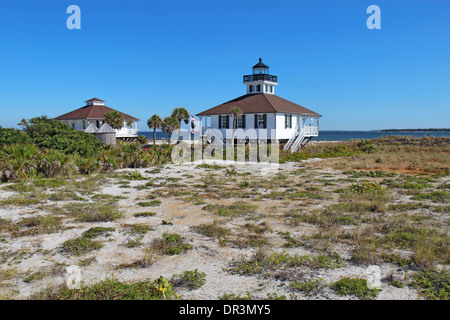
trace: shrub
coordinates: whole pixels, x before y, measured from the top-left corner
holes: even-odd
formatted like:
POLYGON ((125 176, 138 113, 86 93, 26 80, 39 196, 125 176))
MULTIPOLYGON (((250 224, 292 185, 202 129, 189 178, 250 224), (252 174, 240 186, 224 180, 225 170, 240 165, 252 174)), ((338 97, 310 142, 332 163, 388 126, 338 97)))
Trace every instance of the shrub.
POLYGON ((437 191, 429 193, 424 193, 416 195, 410 198, 413 200, 429 200, 435 202, 444 202, 448 200, 446 199, 450 199, 450 193, 443 191, 437 191))
POLYGON ((82 236, 86 238, 95 238, 99 236, 100 235, 105 234, 109 232, 111 232, 115 230, 114 228, 98 227, 93 227, 87 230, 88 231, 83 232, 82 236))
POLYGON ((294 281, 290 284, 290 288, 291 288, 296 291, 299 291, 309 296, 312 295, 317 294, 324 286, 324 281, 321 279, 309 279, 311 280, 303 281, 294 281))
POLYGON ((252 205, 247 203, 237 202, 230 205, 210 204, 207 205, 202 209, 219 215, 220 216, 224 216, 235 217, 241 215, 247 214, 254 213, 258 207, 257 205, 252 205))
POLYGON ((30 140, 28 136, 21 131, 16 129, 10 128, 2 128, 0 125, 0 146, 4 145, 15 144, 26 144, 30 142, 30 140))
POLYGON ((74 239, 70 239, 64 242, 62 246, 63 250, 67 253, 77 255, 82 255, 89 252, 102 248, 103 246, 100 242, 91 240, 91 239, 84 236, 79 237, 74 239))
POLYGON ((365 193, 380 194, 384 194, 386 190, 382 187, 376 182, 364 182, 364 183, 353 185, 350 188, 351 191, 356 193, 360 193, 367 194, 365 193))
POLYGON ((154 212, 139 212, 141 213, 136 213, 132 216, 137 217, 147 217, 154 216, 157 214, 154 212))
POLYGON ((119 281, 114 279, 110 279, 102 281, 91 286, 83 286, 79 289, 70 289, 65 286, 54 292, 47 290, 32 296, 32 299, 59 300, 147 300, 170 299, 174 296, 175 292, 173 291, 171 283, 166 279, 162 277, 155 281, 146 280, 132 283, 119 281))
POLYGON ((183 238, 178 234, 170 234, 164 233, 162 238, 153 240, 153 248, 158 251, 164 254, 173 255, 181 254, 193 248, 193 246, 189 244, 185 244, 183 238))
POLYGON ((117 206, 112 204, 90 203, 70 203, 62 207, 62 213, 75 216, 78 221, 85 222, 104 222, 113 221, 121 217, 122 213, 117 206))
POLYGON ((368 282, 366 279, 354 278, 350 278, 346 277, 332 284, 331 287, 337 294, 342 295, 353 295, 358 297, 362 299, 375 299, 381 290, 375 288, 371 289, 368 286, 368 282))
POLYGON ((26 129, 26 133, 32 142, 39 147, 49 148, 59 150, 66 154, 92 155, 96 151, 101 150, 102 144, 94 135, 86 133, 83 131, 76 130, 58 120, 49 119, 44 116, 40 117, 33 118, 29 120, 30 125, 26 129))
POLYGON ((448 300, 450 297, 450 272, 444 269, 440 271, 436 269, 431 268, 420 271, 412 276, 414 279, 412 283, 412 286, 417 289, 422 296, 430 300, 448 300))
POLYGON ((364 152, 368 153, 372 153, 376 151, 377 149, 372 143, 371 141, 367 140, 361 140, 357 145, 358 149, 364 152))
POLYGON ((171 280, 174 286, 184 286, 190 289, 197 289, 204 285, 206 281, 206 275, 204 272, 200 272, 196 269, 191 271, 187 270, 182 274, 176 275, 175 274, 171 280))
POLYGON ((152 207, 161 205, 162 202, 159 200, 151 200, 153 201, 143 202, 138 202, 137 205, 143 207, 152 207))
POLYGON ((62 224, 61 219, 57 217, 45 216, 35 216, 31 217, 25 218, 19 221, 18 224, 23 227, 32 228, 39 234, 44 233, 48 234, 53 233, 59 231, 62 224))

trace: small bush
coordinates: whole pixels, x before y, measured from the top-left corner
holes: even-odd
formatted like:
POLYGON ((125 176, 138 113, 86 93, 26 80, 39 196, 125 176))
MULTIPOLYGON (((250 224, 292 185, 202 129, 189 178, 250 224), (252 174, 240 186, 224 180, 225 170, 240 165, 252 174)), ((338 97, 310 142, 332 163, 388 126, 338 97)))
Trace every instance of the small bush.
POLYGON ((182 274, 176 275, 171 279, 171 283, 172 282, 174 286, 182 286, 186 287, 190 289, 197 289, 204 285, 206 282, 206 275, 204 272, 200 272, 196 269, 191 271, 187 270, 182 274))
POLYGON ((54 292, 47 290, 32 296, 34 300, 40 299, 51 300, 153 300, 170 299, 174 297, 175 293, 172 288, 171 282, 161 276, 158 280, 154 281, 147 280, 133 283, 123 282, 113 279, 105 280, 90 286, 83 286, 79 289, 70 289, 65 286, 54 292))
POLYGON ((153 207, 161 205, 162 202, 159 200, 151 200, 153 201, 143 202, 138 202, 137 205, 143 207, 153 207))
POLYGON ((154 216, 157 214, 154 212, 138 212, 140 213, 136 213, 132 216, 137 217, 149 217, 154 216))
POLYGON ((383 194, 385 193, 385 189, 375 182, 364 182, 364 183, 353 185, 350 188, 351 191, 355 193, 365 194, 369 193, 376 194, 383 194))
POLYGON ((429 193, 424 193, 416 195, 411 197, 412 200, 429 200, 435 202, 446 202, 448 198, 449 200, 450 198, 450 193, 443 191, 437 191, 429 193))
POLYGON ((337 294, 342 295, 353 295, 362 299, 375 299, 381 290, 374 288, 369 290, 368 283, 367 279, 354 278, 350 278, 346 277, 332 284, 331 287, 337 294))
POLYGON ((153 248, 161 253, 171 255, 175 255, 184 253, 189 250, 190 250, 194 247, 192 245, 184 243, 183 238, 178 234, 170 234, 164 233, 162 238, 153 240, 153 248))
POLYGON ((220 216, 236 217, 236 216, 254 213, 258 207, 257 205, 253 205, 246 203, 237 202, 235 203, 230 205, 210 204, 206 205, 203 209, 219 215, 220 216))
POLYGON ((372 153, 376 151, 377 149, 372 143, 371 141, 367 140, 361 140, 357 145, 358 149, 366 153, 372 153))
POLYGON ((440 271, 436 269, 431 268, 420 271, 412 276, 414 279, 411 285, 419 291, 420 295, 430 300, 449 300, 450 296, 450 272, 444 269, 440 271))
POLYGON ((78 255, 82 255, 92 251, 97 250, 103 247, 103 246, 100 242, 91 240, 91 239, 83 236, 77 238, 68 240, 63 243, 62 247, 64 252, 71 254, 78 255))
POLYGON ((87 230, 88 231, 83 232, 82 236, 86 238, 91 238, 89 239, 95 238, 101 235, 106 234, 115 230, 114 228, 97 227, 93 227, 87 230))
POLYGON ((290 284, 290 288, 296 291, 299 291, 309 296, 317 294, 324 286, 324 281, 321 279, 309 279, 311 280, 303 281, 294 281, 290 284))

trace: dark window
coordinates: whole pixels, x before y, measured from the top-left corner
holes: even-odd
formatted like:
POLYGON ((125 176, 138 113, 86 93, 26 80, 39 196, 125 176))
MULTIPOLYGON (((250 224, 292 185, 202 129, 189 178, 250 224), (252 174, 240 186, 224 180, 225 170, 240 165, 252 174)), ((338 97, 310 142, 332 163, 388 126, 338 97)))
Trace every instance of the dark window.
POLYGON ((261 85, 258 84, 256 87, 256 91, 259 92, 261 91, 261 85))
POLYGON ((255 116, 255 128, 266 128, 266 114, 258 114, 256 115, 255 116))
POLYGON ((288 128, 292 128, 292 115, 285 114, 285 129, 288 128))
POLYGON ((229 127, 229 115, 225 115, 227 116, 219 116, 219 129, 223 128, 228 129, 229 127))
POLYGON ((236 124, 236 128, 240 128, 245 129, 245 115, 242 115, 237 119, 236 124))

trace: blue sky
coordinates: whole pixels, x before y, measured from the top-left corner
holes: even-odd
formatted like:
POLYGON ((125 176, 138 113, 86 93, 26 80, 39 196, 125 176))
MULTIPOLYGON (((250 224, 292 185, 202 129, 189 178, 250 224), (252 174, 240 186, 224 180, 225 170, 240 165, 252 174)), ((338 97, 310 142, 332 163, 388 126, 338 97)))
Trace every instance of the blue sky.
POLYGON ((96 97, 106 100, 108 106, 140 118, 139 129, 147 131, 146 120, 155 113, 163 117, 169 115, 174 107, 184 106, 194 114, 244 94, 242 75, 251 73, 251 68, 261 56, 279 82, 275 94, 322 114, 321 130, 367 130, 389 128, 407 128, 450 127, 450 0, 370 0, 313 0, 309 1, 271 0, 164 0, 155 1, 133 0, 42 0, 38 1, 0 0, 0 126, 15 128, 20 119, 43 115, 54 117, 83 106, 86 99, 96 97), (73 3, 81 8, 81 30, 68 30, 66 8, 73 3), (381 8, 381 30, 368 30, 366 8, 373 3, 381 8))

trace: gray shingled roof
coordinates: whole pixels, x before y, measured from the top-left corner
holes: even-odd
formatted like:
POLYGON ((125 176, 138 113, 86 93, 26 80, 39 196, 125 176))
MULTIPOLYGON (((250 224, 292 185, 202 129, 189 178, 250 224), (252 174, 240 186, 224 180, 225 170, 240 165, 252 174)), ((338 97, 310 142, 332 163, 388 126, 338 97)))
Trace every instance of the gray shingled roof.
POLYGON ((84 132, 89 133, 95 133, 99 130, 98 129, 92 122, 84 131, 84 132))
POLYGON ((99 131, 96 131, 97 134, 102 133, 115 133, 115 131, 109 124, 105 123, 103 123, 103 125, 97 130, 99 131))

